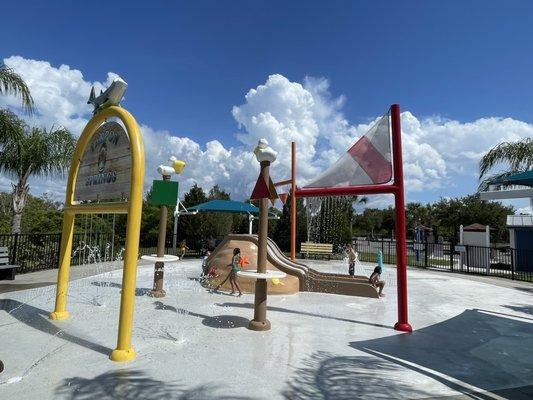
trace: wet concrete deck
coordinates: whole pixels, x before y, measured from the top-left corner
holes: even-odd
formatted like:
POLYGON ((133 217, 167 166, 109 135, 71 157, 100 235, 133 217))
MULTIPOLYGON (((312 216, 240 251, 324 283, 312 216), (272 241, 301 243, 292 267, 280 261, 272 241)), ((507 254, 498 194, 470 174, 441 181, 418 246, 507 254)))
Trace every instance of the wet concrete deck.
MULTIPOLYGON (((163 299, 154 299, 145 295, 151 284, 153 270, 150 265, 139 268, 134 337, 138 358, 129 364, 116 364, 107 359, 116 342, 121 272, 110 267, 98 275, 83 277, 72 282, 69 300, 70 320, 55 323, 47 319, 47 313, 53 309, 54 286, 46 286, 0 294, 0 357, 7 367, 0 377, 0 398, 61 398, 72 399, 145 398, 212 399, 219 398, 287 399, 418 398, 462 398, 476 392, 483 398, 506 398, 511 393, 528 395, 528 385, 533 385, 533 285, 510 282, 494 284, 451 274, 409 270, 410 318, 415 332, 408 335, 391 329, 397 318, 394 271, 389 269, 387 296, 381 300, 312 293, 269 297, 269 318, 273 326, 270 332, 252 332, 245 328, 253 313, 253 296, 234 297, 227 294, 210 294, 195 280, 200 270, 200 260, 186 260, 168 266, 165 285, 168 295, 163 299)), ((317 269, 336 271, 345 268, 341 262, 312 262, 317 269)))

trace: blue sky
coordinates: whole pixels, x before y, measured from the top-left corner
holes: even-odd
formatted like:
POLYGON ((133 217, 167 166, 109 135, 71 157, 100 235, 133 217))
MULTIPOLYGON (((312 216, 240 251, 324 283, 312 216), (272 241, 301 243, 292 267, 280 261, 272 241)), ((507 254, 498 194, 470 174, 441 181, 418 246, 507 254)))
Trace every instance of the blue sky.
MULTIPOLYGON (((315 1, 301 2, 257 1, 136 2, 49 2, 10 2, 1 6, 4 16, 19 14, 22 18, 3 18, 0 26, 2 59, 17 55, 27 60, 47 61, 54 69, 63 64, 80 71, 87 82, 105 81, 108 72, 119 74, 129 83, 125 104, 141 122, 155 131, 169 131, 172 136, 188 137, 204 149, 207 142, 217 140, 227 149, 244 145, 235 133, 254 129, 244 121, 236 121, 231 108, 247 103, 244 96, 251 89, 266 83, 271 74, 280 74, 290 82, 304 83, 306 77, 326 78, 329 87, 320 94, 353 127, 369 122, 385 111, 391 103, 398 102, 424 125, 454 121, 463 125, 487 118, 508 118, 528 125, 511 134, 511 139, 531 134, 532 113, 533 29, 533 3, 525 1, 404 1, 315 1)), ((442 196, 468 194, 477 184, 471 170, 467 179, 448 165, 441 186, 412 192, 412 200, 430 201, 442 196)), ((446 138, 430 138, 428 132, 424 138, 429 144, 446 138)), ((471 153, 481 153, 487 149, 473 147, 471 153)), ((494 145, 499 137, 491 137, 494 145)))

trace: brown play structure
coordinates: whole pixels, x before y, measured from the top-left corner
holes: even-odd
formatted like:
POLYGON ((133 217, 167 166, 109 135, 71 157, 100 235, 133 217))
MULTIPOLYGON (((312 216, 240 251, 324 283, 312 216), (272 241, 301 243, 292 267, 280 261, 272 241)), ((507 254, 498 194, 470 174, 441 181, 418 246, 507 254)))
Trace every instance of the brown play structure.
MULTIPOLYGON (((368 283, 368 276, 352 276, 340 274, 332 274, 319 272, 299 262, 293 261, 284 255, 275 242, 269 238, 267 253, 267 270, 280 270, 288 275, 278 280, 268 281, 267 288, 269 294, 292 294, 303 291, 348 295, 364 297, 379 298, 377 290, 368 283)), ((230 234, 220 243, 207 260, 208 268, 215 267, 218 273, 218 277, 212 278, 206 282, 207 286, 214 287, 224 280, 230 272, 233 253, 233 248, 240 248, 242 255, 248 258, 251 263, 243 268, 247 270, 256 270, 258 243, 258 236, 245 234, 230 234)), ((240 277, 238 282, 244 293, 254 293, 255 287, 255 280, 240 277)), ((221 288, 226 291, 232 289, 228 280, 221 288)))

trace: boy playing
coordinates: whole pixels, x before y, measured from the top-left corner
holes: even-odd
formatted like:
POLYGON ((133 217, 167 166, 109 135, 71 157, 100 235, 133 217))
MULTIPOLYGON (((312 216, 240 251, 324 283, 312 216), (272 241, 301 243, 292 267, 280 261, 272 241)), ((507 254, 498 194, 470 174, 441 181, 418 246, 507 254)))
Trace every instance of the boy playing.
POLYGON ((349 275, 354 276, 355 262, 356 258, 356 254, 351 244, 348 244, 346 248, 346 253, 348 257, 348 261, 349 265, 348 264, 349 270, 349 275))

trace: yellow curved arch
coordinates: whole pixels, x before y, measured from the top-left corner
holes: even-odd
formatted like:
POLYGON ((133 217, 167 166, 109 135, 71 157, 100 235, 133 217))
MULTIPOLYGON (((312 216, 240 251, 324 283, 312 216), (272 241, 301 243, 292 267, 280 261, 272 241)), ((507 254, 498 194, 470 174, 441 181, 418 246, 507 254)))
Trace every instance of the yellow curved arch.
POLYGON ((118 106, 111 106, 100 111, 87 123, 77 143, 72 160, 67 183, 58 277, 56 295, 55 310, 50 315, 50 319, 61 320, 68 318, 69 314, 66 309, 75 214, 112 213, 128 214, 126 232, 126 242, 124 258, 124 264, 117 348, 111 353, 110 358, 115 361, 128 361, 135 358, 135 351, 131 344, 136 280, 138 249, 142 209, 142 201, 145 164, 143 138, 136 120, 128 111, 118 106), (74 201, 76 182, 83 155, 95 132, 105 120, 114 117, 120 119, 125 126, 130 142, 130 149, 132 158, 130 195, 127 202, 80 204, 74 201))

